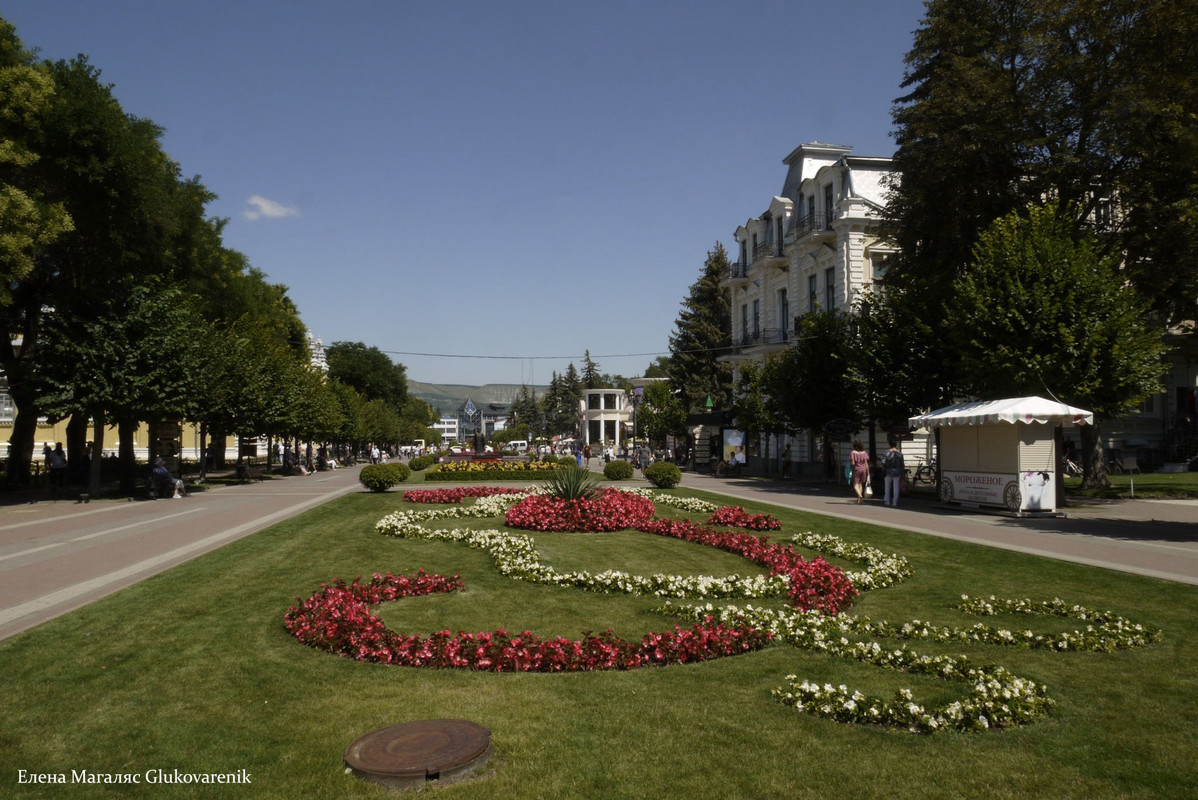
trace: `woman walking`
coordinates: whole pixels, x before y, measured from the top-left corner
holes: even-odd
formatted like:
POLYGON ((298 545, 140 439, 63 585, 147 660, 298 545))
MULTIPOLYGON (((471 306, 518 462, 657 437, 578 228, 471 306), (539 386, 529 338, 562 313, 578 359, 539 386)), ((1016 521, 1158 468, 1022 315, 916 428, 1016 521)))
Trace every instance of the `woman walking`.
POLYGON ((852 482, 858 498, 857 503, 862 504, 865 498, 865 493, 869 478, 869 457, 861 440, 856 440, 853 444, 853 449, 850 455, 850 462, 852 469, 852 482))

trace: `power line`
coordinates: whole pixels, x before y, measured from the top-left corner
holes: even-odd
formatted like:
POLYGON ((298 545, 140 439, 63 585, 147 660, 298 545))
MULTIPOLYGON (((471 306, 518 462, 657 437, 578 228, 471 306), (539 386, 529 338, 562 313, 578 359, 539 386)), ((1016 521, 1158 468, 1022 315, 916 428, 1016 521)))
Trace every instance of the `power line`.
MULTIPOLYGON (((380 351, 389 355, 443 358, 498 360, 564 360, 585 357, 585 354, 578 354, 557 356, 501 355, 467 354, 437 353, 386 350, 380 351)), ((596 354, 591 356, 592 360, 657 356, 669 356, 677 353, 666 351, 661 352, 626 353, 622 354, 596 354)), ((701 348, 692 350, 676 351, 680 353, 709 352, 716 352, 734 349, 730 347, 720 347, 718 348, 701 348)))

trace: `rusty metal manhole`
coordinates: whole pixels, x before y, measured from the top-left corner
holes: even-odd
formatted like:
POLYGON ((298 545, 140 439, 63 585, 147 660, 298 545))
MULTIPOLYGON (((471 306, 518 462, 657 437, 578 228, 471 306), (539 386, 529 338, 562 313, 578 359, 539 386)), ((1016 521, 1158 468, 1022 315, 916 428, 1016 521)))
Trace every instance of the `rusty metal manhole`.
POLYGON ((465 777, 487 763, 492 753, 489 730, 468 720, 439 719, 401 723, 376 730, 359 737, 346 750, 345 763, 355 775, 395 790, 403 790, 424 787, 429 781, 450 782, 465 777))

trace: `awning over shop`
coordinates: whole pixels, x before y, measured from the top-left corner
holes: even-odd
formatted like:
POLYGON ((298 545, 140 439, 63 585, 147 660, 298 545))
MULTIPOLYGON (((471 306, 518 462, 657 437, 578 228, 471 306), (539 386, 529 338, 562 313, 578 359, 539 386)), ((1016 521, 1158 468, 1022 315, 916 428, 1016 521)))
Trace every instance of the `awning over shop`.
POLYGON ((914 428, 932 428, 946 426, 989 425, 1000 423, 1014 424, 1018 422, 1059 425, 1082 425, 1093 424, 1092 412, 1035 396, 987 401, 976 401, 949 406, 922 415, 909 418, 909 424, 914 428))

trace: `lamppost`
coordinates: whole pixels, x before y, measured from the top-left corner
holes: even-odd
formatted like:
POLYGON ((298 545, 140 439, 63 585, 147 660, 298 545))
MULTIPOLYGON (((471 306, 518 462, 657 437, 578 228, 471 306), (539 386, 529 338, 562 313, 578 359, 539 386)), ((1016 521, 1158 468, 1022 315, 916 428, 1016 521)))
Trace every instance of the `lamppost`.
POLYGON ((643 401, 644 391, 644 387, 634 387, 632 400, 633 404, 633 436, 634 452, 636 454, 638 430, 638 412, 640 403, 643 401))

